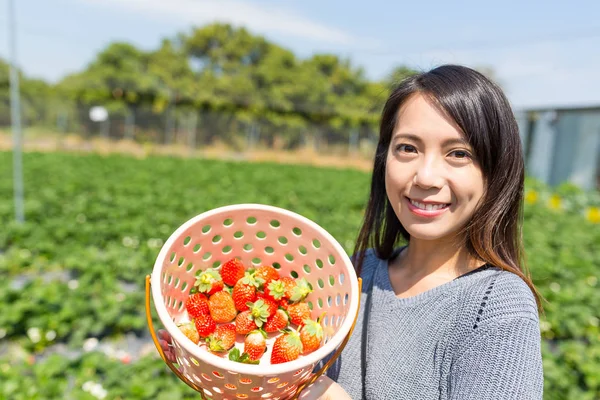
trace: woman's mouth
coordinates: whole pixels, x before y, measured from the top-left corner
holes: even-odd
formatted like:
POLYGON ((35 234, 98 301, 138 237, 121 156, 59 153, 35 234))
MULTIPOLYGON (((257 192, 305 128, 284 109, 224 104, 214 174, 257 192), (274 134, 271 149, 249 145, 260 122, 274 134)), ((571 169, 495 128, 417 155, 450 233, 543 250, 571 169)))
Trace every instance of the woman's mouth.
POLYGON ((446 203, 428 202, 422 202, 408 198, 406 198, 409 206, 409 210, 415 214, 422 216, 432 217, 437 216, 441 214, 447 210, 450 204, 446 203))

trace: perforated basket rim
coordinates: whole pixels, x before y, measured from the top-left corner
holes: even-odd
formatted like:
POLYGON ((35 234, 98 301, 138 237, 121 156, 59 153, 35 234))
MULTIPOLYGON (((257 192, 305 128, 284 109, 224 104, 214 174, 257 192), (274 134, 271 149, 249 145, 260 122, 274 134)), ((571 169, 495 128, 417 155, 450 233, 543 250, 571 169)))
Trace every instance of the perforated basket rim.
POLYGON ((324 229, 310 219, 289 210, 269 205, 253 203, 242 203, 215 208, 191 218, 174 231, 163 245, 155 262, 151 276, 151 288, 154 305, 162 324, 175 340, 191 354, 198 359, 220 369, 240 374, 257 375, 277 375, 295 371, 318 362, 337 349, 352 327, 359 306, 358 301, 358 279, 352 263, 345 251, 336 239, 324 229), (202 220, 217 214, 240 210, 275 212, 305 224, 317 231, 332 245, 341 256, 341 260, 350 284, 349 306, 347 315, 342 324, 328 342, 315 351, 296 360, 280 364, 259 366, 250 364, 236 363, 201 350, 199 346, 194 346, 177 327, 171 318, 164 303, 161 287, 160 273, 173 243, 191 226, 202 220))

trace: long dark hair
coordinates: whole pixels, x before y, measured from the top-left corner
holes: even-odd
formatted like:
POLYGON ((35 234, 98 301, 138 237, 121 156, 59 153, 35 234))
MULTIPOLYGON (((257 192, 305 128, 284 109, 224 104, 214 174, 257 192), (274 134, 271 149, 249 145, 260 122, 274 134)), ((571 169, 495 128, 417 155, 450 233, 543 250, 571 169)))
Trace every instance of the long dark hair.
POLYGON ((387 197, 385 187, 385 175, 387 154, 393 132, 396 126, 399 109, 410 96, 416 93, 426 96, 447 116, 459 126, 473 150, 482 170, 486 186, 484 195, 471 219, 462 229, 464 243, 470 255, 502 269, 515 273, 523 279, 534 293, 538 307, 541 308, 540 296, 533 283, 525 265, 521 231, 524 182, 524 162, 519 130, 510 105, 502 91, 497 85, 480 73, 467 67, 454 65, 444 65, 428 71, 406 78, 391 92, 382 111, 379 140, 374 159, 370 193, 361 229, 356 242, 354 255, 355 267, 359 277, 367 248, 373 248, 380 259, 390 259, 398 243, 403 239, 409 242, 410 236, 398 219, 387 197))

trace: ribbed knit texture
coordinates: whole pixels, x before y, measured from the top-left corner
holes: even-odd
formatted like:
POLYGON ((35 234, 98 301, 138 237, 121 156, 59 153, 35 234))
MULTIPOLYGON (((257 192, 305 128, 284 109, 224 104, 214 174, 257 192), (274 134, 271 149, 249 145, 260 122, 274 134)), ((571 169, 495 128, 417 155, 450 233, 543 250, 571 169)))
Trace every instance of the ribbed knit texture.
POLYGON ((353 399, 363 399, 363 386, 367 400, 402 399, 454 399, 459 400, 542 399, 543 378, 539 321, 535 299, 530 289, 517 275, 492 267, 480 269, 410 298, 396 298, 389 279, 387 261, 378 259, 370 250, 362 269, 363 287, 359 316, 353 335, 339 358, 326 374, 340 384, 353 399), (372 275, 374 276, 366 353, 366 377, 362 379, 361 356, 366 303, 372 275))

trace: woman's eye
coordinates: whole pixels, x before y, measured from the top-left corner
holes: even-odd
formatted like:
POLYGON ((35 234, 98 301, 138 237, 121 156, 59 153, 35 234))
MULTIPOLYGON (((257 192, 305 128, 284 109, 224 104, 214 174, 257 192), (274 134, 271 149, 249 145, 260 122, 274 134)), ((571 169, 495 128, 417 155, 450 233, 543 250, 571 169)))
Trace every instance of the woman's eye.
POLYGON ((459 150, 456 150, 449 154, 455 155, 453 156, 460 159, 471 158, 471 156, 468 152, 459 150))
POLYGON ((396 150, 400 152, 406 152, 411 153, 416 152, 416 148, 414 146, 407 144, 401 144, 396 146, 396 150))

